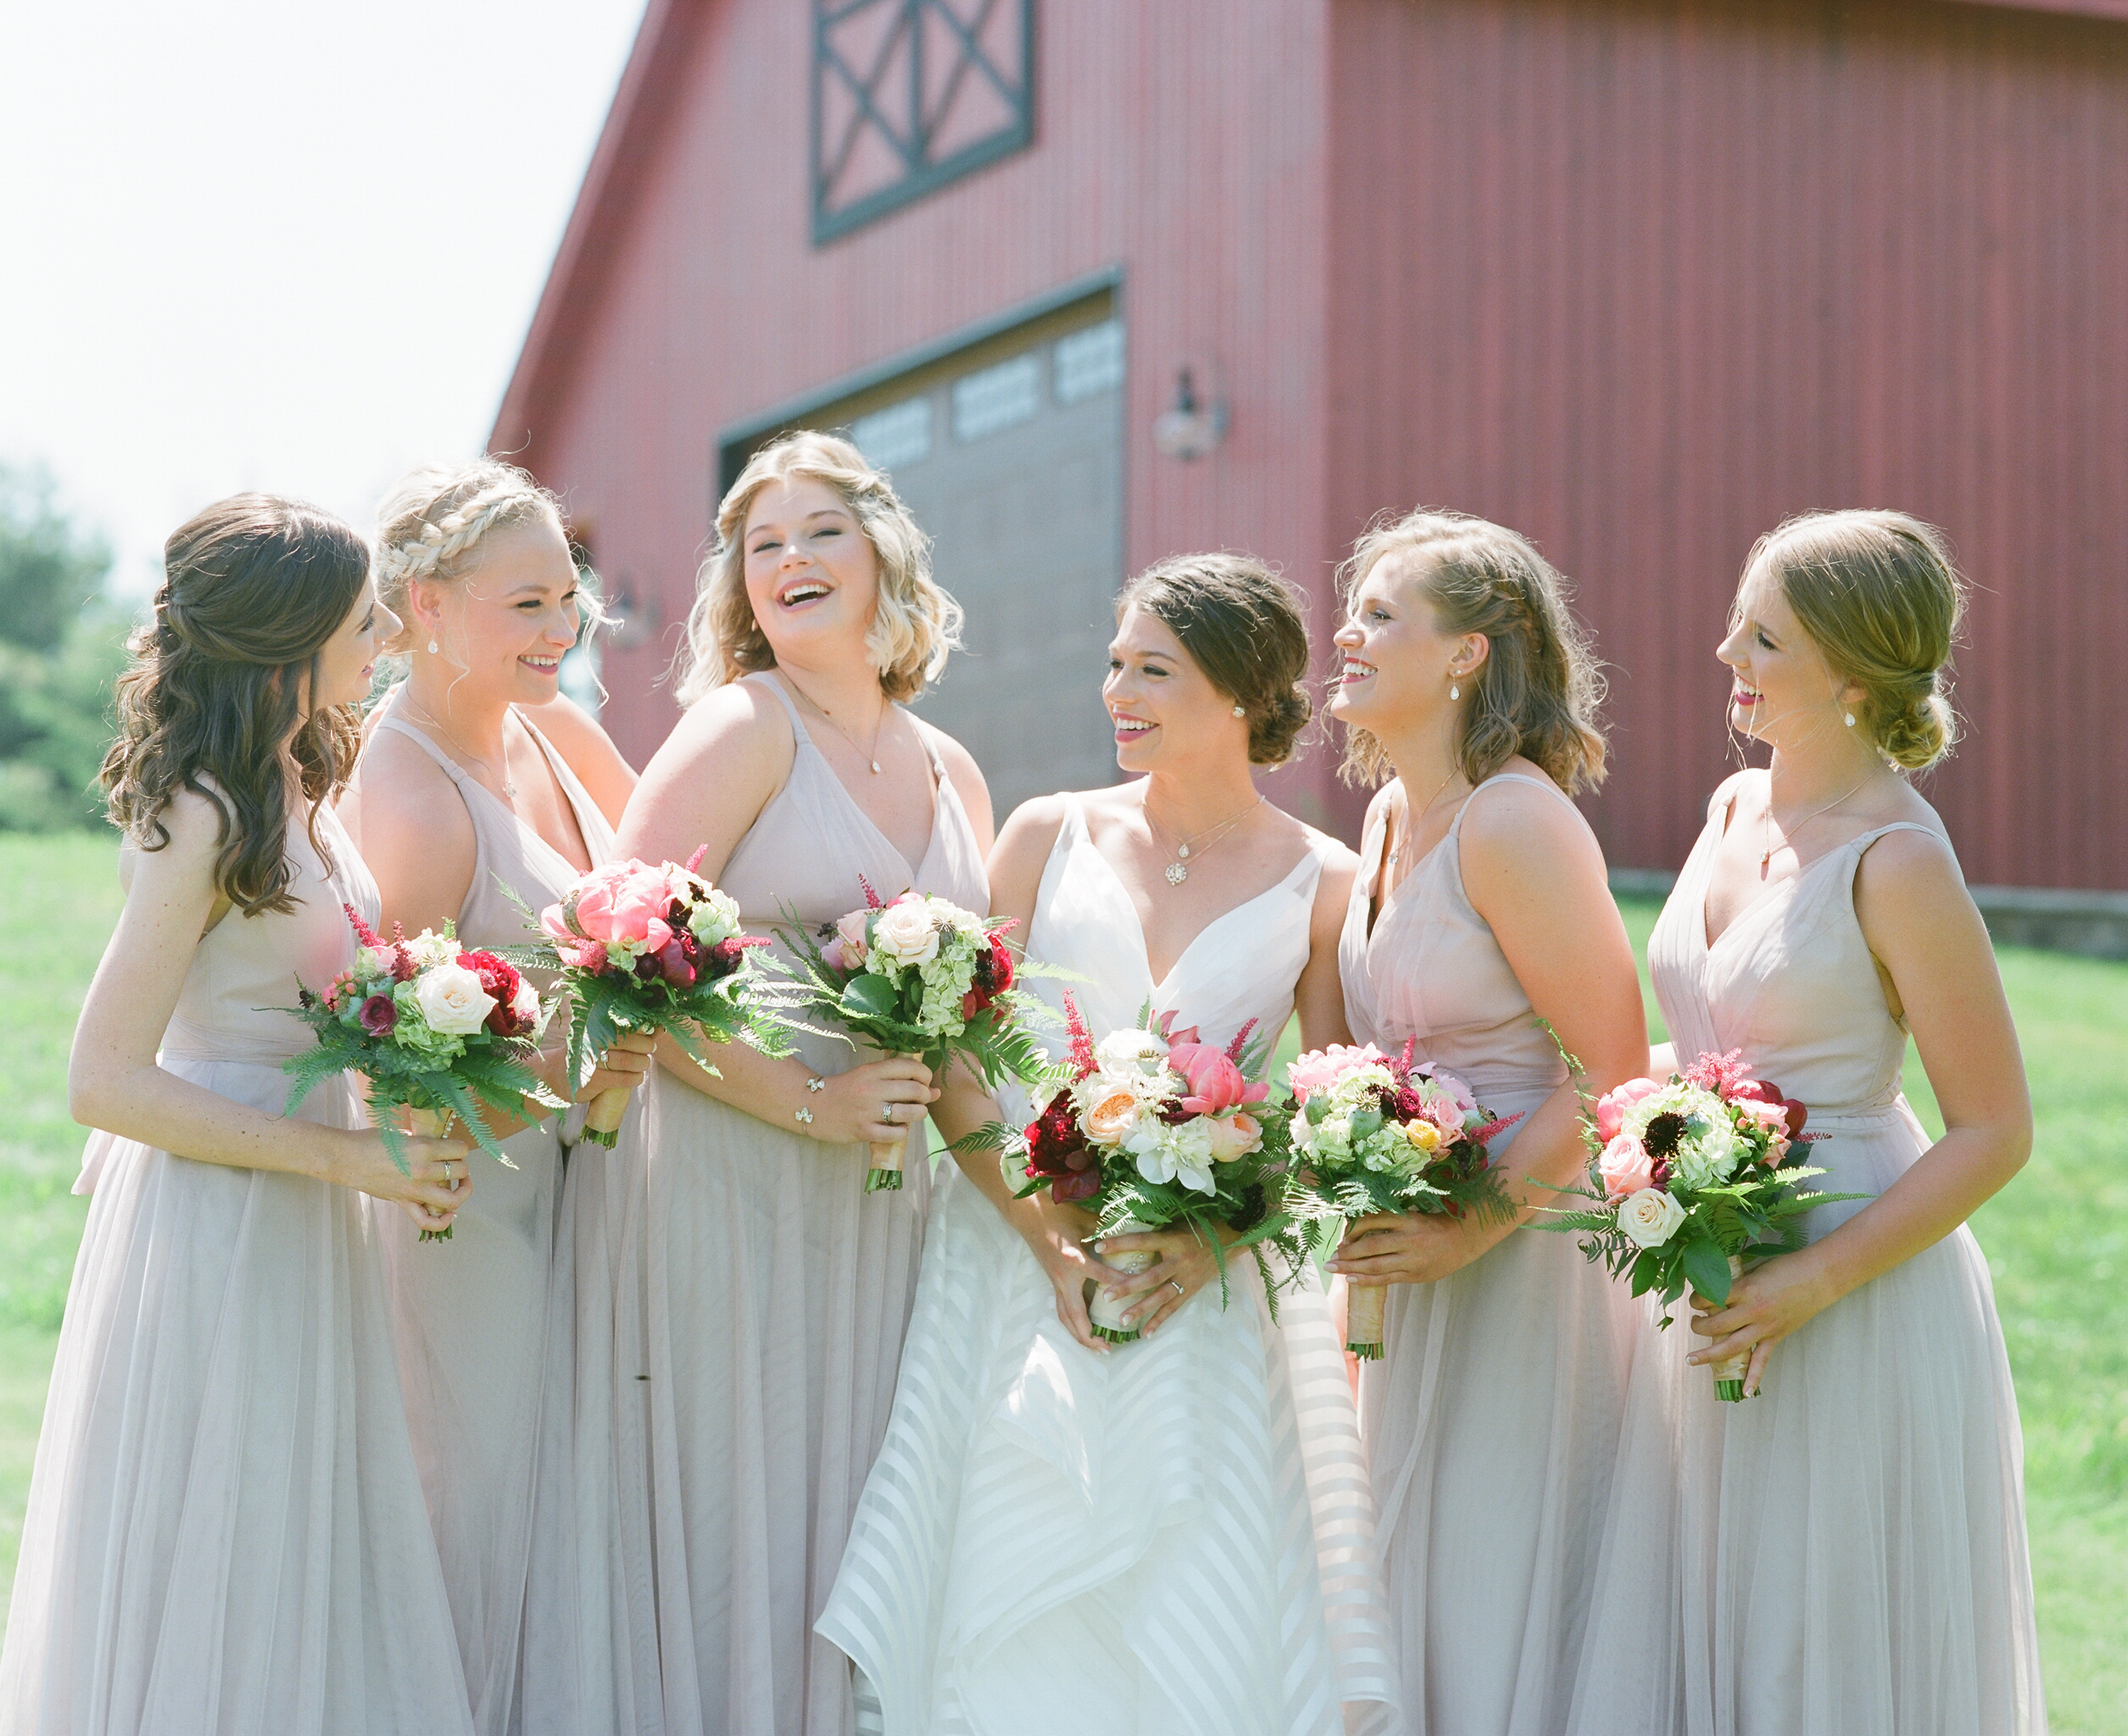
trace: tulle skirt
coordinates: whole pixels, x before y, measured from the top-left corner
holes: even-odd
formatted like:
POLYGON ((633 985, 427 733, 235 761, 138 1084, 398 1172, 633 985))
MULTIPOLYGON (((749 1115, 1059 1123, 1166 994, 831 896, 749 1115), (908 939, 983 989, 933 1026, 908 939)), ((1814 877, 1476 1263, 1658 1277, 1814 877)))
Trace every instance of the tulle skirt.
POLYGON ((519 1672, 542 1388, 545 1372, 552 1258, 560 1156, 556 1122, 523 1129, 503 1143, 514 1169, 476 1149, 469 1155, 475 1187, 447 1242, 426 1244, 404 1211, 376 1200, 365 1201, 385 1261, 409 1425, 447 1587, 476 1733, 499 1736, 519 1728, 519 1672))
POLYGON ((576 1147, 565 1188, 558 1303, 571 1313, 565 1370, 550 1371, 542 1470, 526 1644, 526 1728, 531 1731, 730 1732, 757 1736, 844 1736, 852 1716, 849 1661, 811 1631, 833 1581, 866 1473, 885 1432, 920 1257, 929 1166, 912 1160, 903 1191, 866 1194, 866 1148, 830 1146, 744 1116, 657 1071, 610 1155, 576 1147))
MULTIPOLYGON (((1570 1237, 1524 1227, 1464 1269, 1434 1284, 1392 1286, 1386 1308, 1384 1359, 1363 1366, 1360 1406, 1380 1517, 1386 1577, 1401 1661, 1406 1718, 1415 1736, 1556 1736, 1566 1716, 1582 1647, 1621 1417, 1634 1319, 1623 1290, 1585 1261, 1570 1237)), ((1486 1104, 1502 1115, 1529 1111, 1549 1093, 1484 1092, 1486 1104)))
POLYGON ((888 1736, 1027 1736, 1089 1731, 1327 1736, 1384 1717, 1396 1692, 1373 1544, 1371 1505, 1345 1367, 1319 1288, 1280 1299, 1280 1326, 1271 1324, 1252 1260, 1236 1258, 1229 1308, 1212 1288, 1194 1298, 1154 1336, 1099 1355, 1077 1344, 1056 1317, 1052 1288, 1030 1251, 950 1163, 944 1168, 889 1438, 872 1472, 820 1631, 855 1659, 888 1736))
MULTIPOLYGON (((1651 1308, 1643 1321, 1573 1730, 1585 1736, 2027 1736, 2046 1729, 2023 1506, 2021 1433, 1986 1262, 1969 1230, 1964 1228, 1847 1296, 1774 1348, 1758 1396, 1737 1405, 1716 1402, 1708 1369, 1683 1361, 1699 1345, 1683 1305, 1660 1334, 1651 1308)), ((1930 1143, 1903 1103, 1881 1115, 1812 1120, 1834 1137, 1808 1148, 1821 1190, 1881 1194, 1930 1143)), ((1822 1206, 1808 1222, 1814 1238, 1862 1207, 1822 1206)))
MULTIPOLYGON (((378 1253, 358 1195, 302 1177, 202 1163, 97 1132, 83 1165, 93 1196, 71 1286, 39 1444, 0 1672, 0 1728, 13 1736, 432 1736, 471 1730, 450 1614, 407 1432, 378 1253)), ((166 1057, 169 1071, 227 1098, 279 1114, 288 1082, 275 1066, 166 1057)), ((360 1124, 353 1089, 337 1079, 312 1092, 300 1118, 343 1127, 360 1124)))

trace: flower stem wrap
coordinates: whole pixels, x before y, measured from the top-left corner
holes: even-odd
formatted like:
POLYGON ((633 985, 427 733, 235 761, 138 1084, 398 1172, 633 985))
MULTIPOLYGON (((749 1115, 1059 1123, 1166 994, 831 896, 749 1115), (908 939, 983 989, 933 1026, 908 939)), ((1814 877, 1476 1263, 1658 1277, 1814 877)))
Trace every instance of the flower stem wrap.
POLYGON ((1384 1325, 1387 1290, 1386 1285, 1351 1285, 1347 1291, 1346 1351, 1361 1360, 1379 1360, 1384 1355, 1384 1325))
MULTIPOLYGON (((417 1137, 441 1138, 448 1137, 457 1117, 452 1110, 412 1108, 409 1111, 412 1131, 417 1137)), ((452 1238, 452 1227, 448 1225, 440 1231, 423 1229, 417 1238, 423 1243, 448 1241, 452 1238)), ((470 1169, 470 1146, 468 1158, 470 1169)))
MULTIPOLYGON (((1718 1399, 1725 1402, 1740 1402, 1746 1398, 1745 1383, 1751 1353, 1747 1350, 1735 1355, 1719 1360, 1710 1365, 1718 1399)), ((1741 1275, 1744 1265, 1740 1256, 1730 1255, 1728 1263, 1732 1281, 1741 1275)))
POLYGON ((582 1127, 582 1138, 609 1149, 615 1145, 619 1130, 629 1106, 632 1093, 627 1088, 616 1088, 599 1093, 588 1105, 582 1127))
MULTIPOLYGON (((1089 1319, 1094 1333, 1109 1342, 1121 1344, 1134 1341, 1141 1336, 1139 1330, 1124 1321, 1122 1312, 1138 1299, 1111 1299, 1097 1285, 1089 1304, 1089 1319)), ((1101 1254, 1101 1264, 1121 1274, 1135 1277, 1158 1263, 1158 1254, 1146 1249, 1101 1254)), ((1127 1218, 1110 1232, 1117 1235, 1145 1233, 1148 1227, 1127 1218)))
POLYGON ((908 1138, 905 1135, 901 1139, 890 1142, 872 1142, 870 1147, 871 1166, 868 1171, 866 1184, 866 1192, 899 1191, 903 1188, 903 1169, 908 1138))

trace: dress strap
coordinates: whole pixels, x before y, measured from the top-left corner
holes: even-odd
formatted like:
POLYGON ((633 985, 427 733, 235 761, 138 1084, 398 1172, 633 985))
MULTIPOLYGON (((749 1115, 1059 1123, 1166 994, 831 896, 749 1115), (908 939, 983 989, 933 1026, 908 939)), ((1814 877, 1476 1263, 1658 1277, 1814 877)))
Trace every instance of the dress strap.
POLYGON ((1579 810, 1568 796, 1548 779, 1532 776, 1527 774, 1510 771, 1497 773, 1480 782, 1462 802, 1452 820, 1447 836, 1451 838, 1458 836, 1462 823, 1477 795, 1485 790, 1508 782, 1522 782, 1539 788, 1565 804, 1579 817, 1579 810))
POLYGON ((1897 831, 1906 830, 1919 832, 1948 849, 1953 848, 1939 831, 1918 822, 1902 821, 1891 822, 1864 832, 1848 841, 1845 848, 1854 852, 1858 858, 1882 837, 1897 831))
POLYGON ((796 741, 811 746, 811 739, 794 701, 772 670, 756 671, 743 678, 749 682, 758 680, 777 696, 787 712, 796 741))
POLYGON ((446 773, 463 796, 469 782, 478 787, 477 782, 424 732, 395 716, 386 715, 379 720, 377 727, 382 730, 391 730, 411 739, 446 773))

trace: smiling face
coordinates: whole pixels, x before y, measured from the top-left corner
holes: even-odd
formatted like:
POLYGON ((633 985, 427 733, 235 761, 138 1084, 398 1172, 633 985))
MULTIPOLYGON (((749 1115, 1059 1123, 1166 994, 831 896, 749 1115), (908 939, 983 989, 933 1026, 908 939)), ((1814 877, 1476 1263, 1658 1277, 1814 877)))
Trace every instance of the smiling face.
POLYGON ((321 709, 359 703, 368 694, 379 646, 398 632, 400 620, 377 599, 373 581, 365 580, 354 608, 316 655, 318 695, 315 704, 306 704, 305 710, 321 709))
POLYGON ((1328 709, 1340 721, 1379 736, 1411 727, 1452 704, 1447 697, 1451 684, 1467 683, 1486 654, 1484 635, 1449 633, 1438 626, 1435 609, 1418 571, 1418 557, 1394 550, 1376 561, 1349 598, 1346 620, 1333 640, 1344 654, 1339 679, 1328 709))
POLYGON ((1836 676, 1791 609, 1776 578, 1761 566, 1746 572, 1734 608, 1732 628, 1716 652, 1734 675, 1728 715, 1732 729, 1780 748, 1831 729, 1843 730, 1842 709, 1859 700, 1859 692, 1836 676))
POLYGON ((556 697, 561 656, 576 643, 580 626, 577 570, 559 524, 545 517, 493 531, 478 544, 476 564, 457 582, 416 581, 409 589, 419 638, 438 640, 451 665, 453 679, 484 699, 537 706, 556 697))
POLYGON ((878 564, 876 553, 852 509, 835 489, 814 478, 798 476, 765 483, 749 505, 744 531, 744 581, 749 604, 778 662, 811 667, 862 654, 878 598, 878 564))
POLYGON ((1204 754, 1229 754, 1247 761, 1249 721, 1234 715, 1234 699, 1212 683, 1165 621, 1149 610, 1134 604, 1125 607, 1110 648, 1109 674, 1103 686, 1103 699, 1113 721, 1118 767, 1129 773, 1174 769, 1204 754))

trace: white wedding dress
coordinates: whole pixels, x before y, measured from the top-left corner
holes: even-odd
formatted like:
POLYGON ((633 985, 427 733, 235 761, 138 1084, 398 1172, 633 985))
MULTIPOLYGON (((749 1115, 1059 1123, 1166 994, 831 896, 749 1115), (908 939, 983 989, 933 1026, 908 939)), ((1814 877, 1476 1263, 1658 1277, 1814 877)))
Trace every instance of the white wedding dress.
MULTIPOLYGON (((862 1495, 840 1572, 816 1630, 855 1661, 861 1726, 898 1736, 1329 1736, 1391 1721, 1397 1680, 1374 1552, 1372 1501, 1345 1368, 1319 1285, 1282 1294, 1274 1326, 1250 1258, 1230 1261, 1231 1305, 1207 1285, 1151 1337, 1099 1355, 1079 1346, 1056 1318, 1050 1282, 1021 1239, 950 1159, 943 1163, 889 1428, 862 1495)), ((1070 797, 1028 935, 1028 955, 1089 979, 1068 985, 1095 1035, 1136 1024, 1145 1003, 1223 1045, 1250 1019, 1276 1038, 1308 957, 1310 913, 1323 863, 1312 852, 1275 887, 1216 918, 1156 985, 1132 902, 1070 797)), ((1028 985, 1060 1006, 1064 984, 1035 977, 1028 985)))

